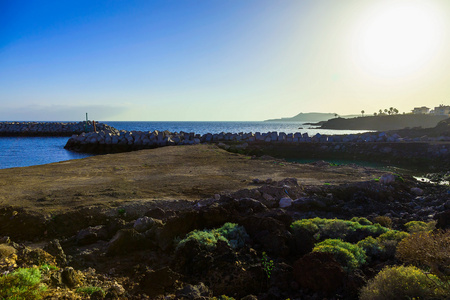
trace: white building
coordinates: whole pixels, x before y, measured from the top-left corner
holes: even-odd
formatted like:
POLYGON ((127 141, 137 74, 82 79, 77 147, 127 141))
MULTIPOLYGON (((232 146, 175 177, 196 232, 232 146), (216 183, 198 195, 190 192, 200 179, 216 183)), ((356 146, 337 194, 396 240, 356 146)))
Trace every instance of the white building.
POLYGON ((428 114, 430 110, 431 109, 424 106, 422 107, 417 107, 413 109, 413 114, 428 114))
POLYGON ((434 108, 434 114, 437 115, 450 115, 450 106, 446 105, 448 106, 441 105, 439 106, 434 108))

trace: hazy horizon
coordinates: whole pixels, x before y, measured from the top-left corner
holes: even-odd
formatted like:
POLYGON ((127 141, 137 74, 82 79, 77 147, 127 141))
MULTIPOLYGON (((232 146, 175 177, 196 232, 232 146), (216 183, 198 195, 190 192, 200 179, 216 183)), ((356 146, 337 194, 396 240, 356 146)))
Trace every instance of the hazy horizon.
POLYGON ((450 103, 450 1, 444 0, 319 0, 285 1, 251 0, 209 1, 204 0, 106 1, 26 1, 19 0, 0 2, 0 121, 29 121, 83 120, 87 111, 90 119, 106 121, 257 121, 292 117, 302 112, 336 113, 340 115, 372 114, 380 109, 395 107, 402 113, 419 106, 433 107, 450 103))

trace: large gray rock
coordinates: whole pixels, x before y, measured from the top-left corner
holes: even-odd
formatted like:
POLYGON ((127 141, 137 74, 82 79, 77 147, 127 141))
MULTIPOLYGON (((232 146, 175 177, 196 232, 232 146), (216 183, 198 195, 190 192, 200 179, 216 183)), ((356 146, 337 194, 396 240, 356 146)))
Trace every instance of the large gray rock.
POLYGON ((293 200, 291 198, 287 197, 284 197, 280 199, 279 203, 279 207, 282 208, 290 207, 292 204, 293 200))

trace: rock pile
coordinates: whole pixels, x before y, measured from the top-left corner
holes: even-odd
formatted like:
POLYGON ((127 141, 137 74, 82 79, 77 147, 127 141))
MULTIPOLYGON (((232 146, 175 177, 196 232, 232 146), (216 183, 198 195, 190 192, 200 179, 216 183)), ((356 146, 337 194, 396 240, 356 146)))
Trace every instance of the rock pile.
MULTIPOLYGON (((80 134, 86 132, 94 132, 94 126, 92 121, 87 122, 0 122, 0 136, 70 136, 74 134, 80 134)), ((100 123, 96 123, 96 130, 100 131, 107 130, 112 132, 116 132, 115 129, 105 124, 100 123)))

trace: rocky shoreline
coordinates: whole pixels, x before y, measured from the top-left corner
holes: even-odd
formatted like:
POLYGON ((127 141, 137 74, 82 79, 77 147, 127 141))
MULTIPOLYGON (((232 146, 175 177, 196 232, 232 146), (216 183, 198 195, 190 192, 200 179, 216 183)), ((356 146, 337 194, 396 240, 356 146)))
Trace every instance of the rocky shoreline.
MULTIPOLYGON (((394 252, 397 242, 392 241, 381 254, 367 254, 366 262, 354 269, 348 269, 342 261, 330 255, 323 257, 312 251, 315 244, 327 237, 318 238, 308 231, 294 232, 291 225, 297 220, 321 220, 330 219, 354 220, 349 223, 357 226, 357 220, 394 233, 406 231, 408 222, 419 221, 444 229, 449 229, 450 197, 448 187, 417 181, 412 178, 386 174, 377 180, 336 186, 300 186, 293 177, 276 182, 270 179, 254 179, 252 188, 229 194, 217 194, 210 198, 198 201, 154 201, 109 209, 92 207, 49 217, 30 215, 18 208, 3 208, 0 212, 0 232, 8 237, 1 238, 0 248, 6 249, 0 258, 0 271, 5 274, 19 267, 50 265, 55 268, 43 271, 45 284, 49 287, 46 300, 61 297, 73 299, 210 299, 214 296, 219 299, 357 299, 362 287, 387 265, 402 264, 394 252), (239 246, 223 241, 207 248, 201 237, 191 239, 180 246, 180 241, 195 229, 197 234, 221 227, 228 222, 237 225, 242 238, 239 246), (77 291, 86 286, 95 286, 104 292, 86 295, 77 291), (42 246, 37 248, 25 240, 32 240, 42 246), (268 276, 267 258, 272 262, 268 276)), ((345 236, 342 225, 328 229, 327 235, 340 234, 345 241, 355 243, 369 236, 377 237, 380 233, 370 233, 360 230, 345 236)))
POLYGON ((105 124, 95 122, 95 130, 93 121, 84 122, 0 122, 0 136, 10 137, 19 136, 39 137, 42 136, 60 136, 64 137, 87 132, 93 132, 96 130, 101 131, 108 130, 114 133, 115 129, 105 124))

